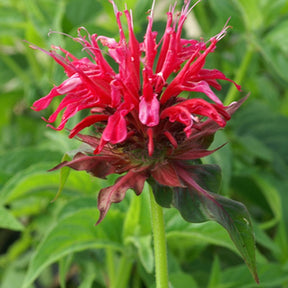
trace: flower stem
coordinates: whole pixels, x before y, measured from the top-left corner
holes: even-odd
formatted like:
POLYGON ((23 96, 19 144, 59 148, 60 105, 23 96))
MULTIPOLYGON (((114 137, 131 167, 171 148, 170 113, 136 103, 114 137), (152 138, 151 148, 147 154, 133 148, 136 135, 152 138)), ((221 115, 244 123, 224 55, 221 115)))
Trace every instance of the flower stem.
POLYGON ((162 207, 157 204, 155 200, 153 192, 150 186, 150 196, 151 214, 153 234, 154 246, 155 269, 156 277, 156 288, 168 288, 168 275, 167 254, 165 234, 164 220, 163 211, 162 207))
MULTIPOLYGON (((252 45, 247 44, 250 46, 248 47, 243 60, 236 74, 235 81, 237 84, 241 85, 244 77, 251 61, 251 60, 254 50, 252 46, 252 45)), ((233 85, 231 85, 226 97, 224 103, 225 106, 229 105, 231 102, 235 101, 237 90, 235 86, 233 85)))
POLYGON ((115 283, 115 270, 114 257, 114 253, 113 249, 109 247, 109 248, 106 249, 106 255, 107 269, 109 277, 109 287, 114 287, 115 283))
POLYGON ((117 273, 117 277, 114 283, 114 286, 110 286, 113 288, 124 288, 128 287, 128 283, 130 279, 131 271, 133 264, 133 263, 130 258, 123 254, 121 257, 117 273))

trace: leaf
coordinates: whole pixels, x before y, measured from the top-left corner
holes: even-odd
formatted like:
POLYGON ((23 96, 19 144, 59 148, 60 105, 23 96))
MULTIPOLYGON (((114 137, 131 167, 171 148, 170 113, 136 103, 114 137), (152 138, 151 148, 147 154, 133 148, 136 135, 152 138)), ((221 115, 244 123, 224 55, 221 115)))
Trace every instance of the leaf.
MULTIPOLYGON (((259 152, 254 150, 261 149, 265 152, 268 148, 270 156, 261 157, 266 159, 271 157, 273 167, 277 173, 286 177, 287 170, 285 170, 285 166, 287 166, 288 162, 287 145, 288 147, 288 118, 278 114, 271 110, 270 107, 257 101, 254 101, 238 112, 234 117, 232 125, 236 135, 237 139, 240 138, 248 139, 252 144, 251 137, 256 139, 253 143, 254 157, 259 152)), ((245 156, 246 151, 241 151, 243 156, 245 156)), ((252 153, 251 148, 247 148, 252 153)), ((246 142, 241 140, 242 144, 246 142)), ((250 143, 246 143, 247 146, 250 143)))
POLYGON ((285 36, 284 38, 283 35, 287 35, 288 31, 288 20, 284 20, 273 28, 266 36, 264 41, 268 44, 278 48, 284 55, 287 55, 288 53, 288 40, 285 36))
MULTIPOLYGON (((47 201, 52 200, 55 193, 59 186, 59 177, 58 173, 48 172, 47 170, 52 167, 55 163, 46 162, 48 163, 44 163, 34 164, 18 173, 7 182, 2 189, 1 194, 0 203, 11 203, 16 200, 21 198, 30 196, 37 197, 48 197, 47 201)), ((71 171, 70 176, 65 185, 64 191, 66 196, 82 195, 86 193, 94 193, 99 190, 101 186, 101 182, 99 179, 93 178, 85 172, 71 171)))
POLYGON ((241 13, 246 26, 246 29, 250 31, 255 31, 263 26, 263 15, 260 6, 259 0, 251 0, 248 2, 244 0, 234 0, 233 3, 237 6, 240 12, 241 13))
POLYGON ((221 273, 220 262, 218 256, 215 256, 214 259, 212 267, 212 270, 210 274, 209 283, 207 288, 214 288, 218 286, 220 282, 221 277, 221 273))
MULTIPOLYGON (((217 151, 216 151, 210 155, 202 159, 203 163, 206 164, 216 164, 220 166, 221 167, 222 175, 223 175, 221 183, 221 190, 224 195, 229 195, 229 186, 231 178, 232 166, 232 157, 233 157, 231 149, 231 145, 229 143, 217 151)), ((210 148, 210 149, 214 149, 224 144, 225 143, 229 142, 228 138, 227 137, 223 132, 224 131, 218 131, 215 136, 214 142, 213 143, 210 148)))
MULTIPOLYGON (((0 154, 0 171, 5 171, 10 177, 34 164, 39 164, 39 162, 44 163, 51 162, 55 161, 54 166, 56 162, 57 163, 62 156, 59 152, 46 149, 42 149, 37 147, 31 147, 27 148, 20 148, 14 150, 10 150, 9 153, 5 152, 0 154)), ((46 168, 49 169, 49 166, 46 168)))
POLYGON ((139 257, 141 263, 147 272, 148 273, 152 273, 154 268, 154 257, 152 245, 152 235, 146 235, 148 236, 143 236, 139 237, 135 236, 136 237, 130 237, 129 240, 137 249, 137 250, 139 257))
MULTIPOLYGON (((178 175, 187 183, 187 188, 174 187, 173 190, 171 205, 178 209, 183 218, 187 221, 193 223, 209 221, 209 220, 216 221, 226 229, 235 245, 249 268, 256 282, 258 282, 258 278, 256 270, 255 249, 255 244, 252 226, 249 214, 245 206, 238 202, 210 192, 211 191, 217 191, 219 187, 220 169, 215 165, 194 165, 184 170, 178 169, 178 175)), ((159 205, 162 204, 157 201, 166 195, 161 195, 161 189, 157 183, 152 184, 153 190, 157 191, 155 198, 159 205)))
MULTIPOLYGON (((223 23, 225 23, 230 16, 231 18, 232 19, 228 22, 233 28, 233 30, 244 31, 243 18, 242 20, 241 15, 238 8, 233 1, 227 0, 210 0, 209 2, 211 7, 216 15, 215 20, 218 19, 217 31, 223 27, 223 23)), ((212 24, 213 26, 214 24, 214 20, 212 24)))
POLYGON ((174 203, 175 207, 179 210, 182 216, 186 221, 193 222, 199 222, 211 220, 216 221, 226 229, 235 245, 245 261, 257 283, 258 279, 256 270, 255 253, 255 245, 253 231, 249 214, 246 208, 243 204, 216 194, 204 195, 191 188, 190 189, 176 188, 176 191, 174 203))
POLYGON ((98 220, 96 224, 97 225, 103 220, 109 209, 112 203, 117 203, 122 201, 128 189, 133 189, 137 195, 141 194, 144 187, 144 183, 147 178, 145 171, 135 172, 131 170, 126 174, 118 178, 114 185, 101 189, 98 196, 98 210, 100 211, 100 215, 98 220))
POLYGON ((37 248, 35 254, 32 258, 22 288, 28 288, 31 283, 38 277, 45 267, 65 256, 78 251, 82 251, 88 249, 96 249, 110 247, 116 250, 121 250, 122 248, 121 244, 107 236, 114 234, 109 232, 112 228, 114 231, 120 219, 119 217, 119 213, 109 213, 108 217, 110 221, 104 222, 96 228, 94 225, 96 213, 96 209, 88 208, 76 211, 71 215, 59 221, 51 231, 49 231, 47 235, 37 248))
MULTIPOLYGON (((51 202, 53 202, 57 200, 61 193, 68 178, 71 170, 69 167, 65 166, 60 169, 60 181, 58 190, 55 197, 54 198, 51 202)), ((71 157, 69 155, 65 153, 61 160, 61 162, 67 161, 71 160, 71 157)))
POLYGON ((190 223, 183 220, 176 209, 172 209, 165 211, 166 235, 170 247, 172 245, 178 247, 182 250, 182 249, 189 249, 189 246, 208 245, 215 245, 223 247, 229 249, 235 253, 239 254, 229 235, 224 228, 217 223, 212 221, 205 222, 201 223, 190 223), (179 241, 181 241, 181 247, 179 247, 179 241))
POLYGON ((0 206, 0 227, 12 230, 21 231, 25 228, 24 227, 13 215, 9 210, 5 208, 0 206))
MULTIPOLYGON (((218 165, 208 164, 198 165, 191 166, 191 173, 196 174, 201 174, 201 178, 200 182, 206 189, 214 191, 218 191, 220 187, 221 179, 220 169, 218 165)), ((173 202, 174 192, 170 187, 166 186, 159 185, 158 183, 154 182, 149 178, 149 183, 153 188, 153 192, 157 203, 163 207, 169 208, 173 202)))
POLYGON ((288 77, 286 72, 287 63, 288 65, 287 56, 288 51, 287 44, 288 40, 282 35, 286 35, 288 32, 287 24, 288 26, 288 20, 286 19, 274 26, 264 37, 257 39, 257 47, 262 54, 268 65, 268 69, 271 70, 271 67, 277 73, 279 77, 283 79, 284 81, 288 82, 288 77))
POLYGON ((132 236, 143 236, 152 234, 150 209, 148 185, 145 183, 143 191, 139 196, 132 194, 132 201, 130 202, 129 209, 126 214, 123 231, 123 240, 126 244, 126 239, 132 236))
POLYGON ((274 219, 271 220, 262 225, 262 229, 265 226, 266 229, 272 227, 282 219, 282 205, 280 196, 277 190, 273 184, 269 181, 269 176, 265 177, 266 175, 263 173, 262 175, 259 173, 252 176, 254 181, 261 190, 261 191, 266 199, 274 215, 274 219))
POLYGON ((129 206, 129 209, 126 215, 123 230, 123 241, 125 245, 131 243, 137 250, 139 257, 140 261, 147 272, 148 273, 152 273, 154 266, 154 256, 152 246, 152 240, 151 236, 152 234, 151 219, 149 203, 149 194, 147 182, 144 187, 144 191, 138 196, 132 194, 132 200, 129 206))
POLYGON ((65 257, 62 257, 59 262, 59 277, 60 287, 62 288, 66 288, 66 280, 67 274, 69 270, 72 260, 72 254, 70 254, 65 257))
POLYGON ((174 273, 170 275, 169 276, 169 280, 172 285, 172 287, 177 288, 179 287, 184 288, 197 288, 199 287, 193 277, 187 274, 182 272, 177 272, 179 273, 174 273))
POLYGON ((226 286, 224 287, 241 288, 252 288, 263 287, 267 288, 276 287, 285 287, 288 280, 287 268, 277 263, 270 262, 272 263, 259 263, 258 266, 259 274, 261 281, 260 287, 258 284, 252 282, 250 277, 245 268, 244 265, 241 265, 234 267, 229 268, 222 272, 221 284, 226 286))

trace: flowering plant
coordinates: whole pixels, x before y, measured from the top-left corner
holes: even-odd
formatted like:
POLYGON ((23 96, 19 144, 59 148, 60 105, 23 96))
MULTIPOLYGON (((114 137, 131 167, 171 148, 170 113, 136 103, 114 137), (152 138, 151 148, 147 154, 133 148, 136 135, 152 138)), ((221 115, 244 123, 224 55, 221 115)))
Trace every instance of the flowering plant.
POLYGON ((122 22, 123 13, 118 10, 115 3, 111 0, 119 29, 119 40, 95 34, 91 35, 83 28, 79 28, 77 37, 72 39, 81 44, 89 57, 77 58, 59 46, 53 46, 50 52, 35 46, 31 46, 48 54, 63 67, 68 78, 62 84, 54 87, 48 95, 34 102, 32 109, 39 111, 47 108, 55 97, 65 95, 55 112, 46 120, 49 124, 55 122, 60 112, 64 110, 59 126, 53 129, 62 130, 70 118, 80 111, 90 109, 90 113, 70 131, 69 138, 76 137, 86 144, 76 153, 71 161, 64 161, 51 170, 67 167, 77 170, 84 170, 99 178, 104 178, 115 173, 121 175, 113 185, 100 190, 98 198, 98 207, 100 214, 97 225, 103 220, 112 204, 122 201, 128 188, 134 190, 137 195, 141 194, 146 180, 149 184, 159 206, 177 208, 186 221, 193 222, 216 221, 225 228, 246 262, 256 281, 258 281, 255 264, 254 240, 250 219, 245 207, 240 203, 217 194, 220 183, 220 168, 216 165, 202 164, 200 158, 210 155, 216 150, 208 150, 215 133, 226 125, 231 116, 246 99, 225 106, 212 89, 222 90, 218 80, 231 81, 239 91, 241 87, 216 69, 204 68, 206 57, 215 50, 217 44, 226 34, 228 28, 226 24, 221 32, 207 41, 187 40, 182 38, 183 24, 191 10, 190 1, 186 1, 180 13, 175 16, 175 5, 171 7, 167 15, 167 23, 163 36, 157 42, 157 33, 153 31, 153 6, 148 17, 148 24, 143 42, 138 42, 133 29, 132 13, 126 9, 124 13, 128 28, 128 37, 125 33, 122 22), (104 50, 116 65, 117 69, 106 60, 104 50), (79 134, 86 127, 89 134, 79 134), (64 56, 56 52, 61 51, 64 56))

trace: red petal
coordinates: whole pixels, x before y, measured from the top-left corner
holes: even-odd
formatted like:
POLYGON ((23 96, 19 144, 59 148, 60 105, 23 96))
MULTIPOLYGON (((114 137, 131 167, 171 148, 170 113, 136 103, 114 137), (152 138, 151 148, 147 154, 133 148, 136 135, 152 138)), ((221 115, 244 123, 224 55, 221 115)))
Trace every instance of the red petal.
POLYGON ((217 109, 211 104, 204 100, 200 98, 196 98, 194 99, 190 99, 182 102, 173 106, 167 108, 163 110, 160 116, 162 118, 169 117, 171 122, 177 121, 182 123, 186 125, 187 127, 191 125, 191 123, 187 117, 187 110, 191 114, 196 114, 209 117, 213 120, 218 123, 218 125, 222 127, 225 126, 226 122, 221 116, 221 115, 217 110, 221 108, 217 107, 217 109), (185 117, 183 120, 183 115, 185 117))
POLYGON ((148 126, 151 127, 158 125, 159 121, 159 114, 160 104, 157 98, 157 94, 156 96, 155 94, 151 100, 146 100, 142 95, 139 105, 139 119, 143 124, 148 126))
POLYGON ((72 138, 77 134, 83 129, 96 123, 97 122, 105 121, 108 120, 109 115, 100 115, 96 114, 98 115, 91 115, 85 118, 80 122, 72 129, 70 133, 69 138, 72 138))
POLYGON ((105 141, 110 142, 113 144, 119 143, 125 140, 127 136, 127 130, 126 121, 124 115, 125 115, 125 111, 116 111, 114 114, 109 117, 107 125, 104 131, 103 132, 102 139, 105 141))

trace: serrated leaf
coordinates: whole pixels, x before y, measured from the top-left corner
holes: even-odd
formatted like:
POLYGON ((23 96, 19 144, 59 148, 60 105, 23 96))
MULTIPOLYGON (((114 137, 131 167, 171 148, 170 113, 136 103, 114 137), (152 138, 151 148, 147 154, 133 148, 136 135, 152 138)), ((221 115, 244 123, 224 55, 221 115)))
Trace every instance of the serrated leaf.
POLYGON ((28 288, 31 283, 38 277, 45 267, 65 256, 74 252, 89 249, 95 249, 111 247, 116 250, 121 250, 122 248, 121 244, 110 239, 108 230, 115 229, 115 227, 111 228, 118 221, 119 223, 119 213, 110 213, 107 217, 110 221, 109 223, 105 221, 100 225, 97 228, 94 226, 97 213, 96 206, 95 209, 89 208, 76 211, 69 217, 67 217, 57 223, 53 229, 51 230, 40 244, 31 260, 27 274, 23 284, 22 288, 28 288))
POLYGON ((24 227, 13 215, 10 211, 5 208, 0 206, 0 227, 12 230, 21 231, 25 228, 24 227))

